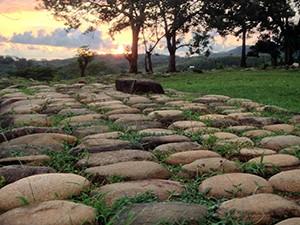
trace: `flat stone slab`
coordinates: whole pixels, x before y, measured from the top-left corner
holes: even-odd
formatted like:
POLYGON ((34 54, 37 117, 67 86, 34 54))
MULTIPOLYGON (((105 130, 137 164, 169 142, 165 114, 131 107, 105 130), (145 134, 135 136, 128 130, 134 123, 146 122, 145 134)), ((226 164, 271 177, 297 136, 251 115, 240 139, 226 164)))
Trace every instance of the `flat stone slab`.
POLYGON ((292 125, 286 124, 274 124, 276 125, 272 125, 264 126, 263 129, 273 132, 277 132, 292 133, 295 129, 296 128, 292 125))
POLYGON ((170 135, 174 134, 174 131, 166 129, 158 128, 149 128, 151 129, 147 129, 141 130, 137 133, 144 136, 157 136, 170 135))
POLYGON ((258 176, 250 174, 240 173, 232 173, 228 174, 218 175, 208 178, 201 183, 199 187, 199 191, 202 192, 211 197, 220 198, 228 198, 243 197, 248 196, 253 194, 264 193, 272 193, 273 191, 271 184, 266 180, 258 176))
POLYGON ((172 123, 169 127, 169 129, 176 129, 185 130, 190 128, 199 127, 206 127, 206 126, 203 122, 197 121, 179 121, 172 123))
POLYGON ((81 167, 85 167, 85 166, 89 167, 102 166, 108 165, 120 162, 135 161, 150 161, 154 159, 155 159, 155 157, 152 153, 145 151, 138 150, 134 150, 126 149, 128 150, 124 150, 105 152, 95 153, 87 155, 86 157, 78 161, 76 165, 81 167))
POLYGON ((222 157, 217 153, 212 151, 204 150, 196 150, 192 151, 187 151, 175 153, 170 155, 165 161, 166 163, 174 165, 183 165, 188 164, 200 159, 207 158, 211 158, 222 157))
POLYGON ((226 215, 226 214, 232 212, 231 217, 240 219, 247 222, 251 222, 254 224, 265 225, 272 224, 272 219, 283 219, 289 217, 300 216, 300 206, 293 202, 285 199, 277 195, 263 193, 265 194, 258 194, 242 198, 229 200, 221 204, 218 210, 218 215, 223 219, 226 215))
POLYGON ((164 123, 169 123, 180 120, 184 119, 184 116, 183 111, 177 110, 160 110, 152 112, 148 115, 151 119, 152 119, 160 121, 164 123))
POLYGON ((295 169, 297 170, 291 170, 282 172, 275 175, 270 178, 269 181, 272 185, 274 189, 282 192, 299 193, 300 193, 300 169, 295 169))
POLYGON ((295 145, 300 145, 300 138, 299 136, 289 135, 279 135, 281 136, 268 137, 264 138, 260 143, 260 144, 262 147, 272 149, 278 151, 284 148, 289 147, 295 145))
POLYGON ((115 220, 114 225, 124 224, 129 220, 128 216, 132 215, 131 225, 151 225, 163 223, 169 223, 173 224, 177 223, 179 224, 183 222, 187 222, 190 224, 194 224, 201 220, 205 218, 207 211, 206 207, 196 204, 192 204, 177 202, 164 202, 160 203, 155 203, 135 204, 120 214, 115 220))
POLYGON ((266 130, 249 130, 251 131, 247 131, 243 133, 243 136, 245 136, 249 138, 254 138, 261 137, 272 136, 273 134, 273 132, 266 130))
POLYGON ((112 205, 114 203, 118 200, 124 197, 132 197, 140 195, 144 193, 152 193, 158 197, 162 201, 166 200, 172 195, 177 195, 183 192, 184 188, 179 182, 167 180, 155 179, 148 180, 136 181, 117 183, 105 185, 93 191, 93 193, 100 193, 104 194, 105 201, 108 205, 112 205))
POLYGON ((276 225, 299 225, 300 223, 300 217, 297 217, 293 218, 287 219, 275 224, 276 225))
POLYGON ((171 176, 170 172, 161 165, 155 162, 147 161, 129 161, 127 162, 122 162, 104 166, 94 167, 89 168, 85 170, 85 172, 94 176, 98 178, 107 178, 115 176, 121 177, 127 180, 132 180, 155 179, 167 179, 171 176))
POLYGON ((96 210, 91 207, 81 204, 77 204, 73 202, 67 201, 55 200, 57 201, 51 201, 43 202, 39 204, 31 205, 18 208, 11 210, 1 215, 0 216, 0 224, 11 225, 20 225, 18 224, 27 225, 68 225, 72 220, 72 225, 80 225, 88 223, 90 225, 96 225, 96 210))
POLYGON ((75 128, 72 134, 77 137, 79 138, 83 138, 90 135, 96 134, 109 132, 109 127, 104 125, 90 125, 92 126, 75 127, 75 128))
POLYGON ((277 154, 277 152, 269 149, 260 148, 254 147, 256 148, 242 148, 236 156, 237 157, 242 161, 247 161, 253 158, 262 157, 269 155, 273 155, 277 154))
POLYGON ((72 196, 78 195, 82 191, 90 186, 90 182, 88 180, 81 176, 73 174, 61 174, 52 173, 48 174, 44 174, 27 177, 5 186, 0 189, 0 211, 3 212, 7 211, 11 209, 23 206, 22 199, 23 197, 29 204, 52 200, 61 200, 66 199, 72 196))

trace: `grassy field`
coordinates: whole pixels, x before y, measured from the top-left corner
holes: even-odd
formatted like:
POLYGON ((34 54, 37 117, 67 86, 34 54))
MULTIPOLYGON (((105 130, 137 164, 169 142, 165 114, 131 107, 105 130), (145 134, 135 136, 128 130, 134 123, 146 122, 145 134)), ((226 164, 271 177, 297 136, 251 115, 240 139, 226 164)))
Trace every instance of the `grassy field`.
POLYGON ((235 70, 231 71, 221 71, 209 72, 201 74, 189 73, 182 73, 168 77, 159 78, 158 80, 162 83, 165 88, 171 88, 182 91, 200 94, 219 94, 239 98, 248 98, 261 103, 280 106, 295 112, 300 112, 300 71, 294 71, 281 70, 273 71, 238 71, 235 70))

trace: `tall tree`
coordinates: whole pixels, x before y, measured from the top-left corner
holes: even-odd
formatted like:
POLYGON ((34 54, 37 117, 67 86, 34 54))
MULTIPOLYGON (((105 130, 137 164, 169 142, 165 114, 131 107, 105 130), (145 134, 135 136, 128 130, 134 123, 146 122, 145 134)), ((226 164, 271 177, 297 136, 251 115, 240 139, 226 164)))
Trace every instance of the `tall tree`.
POLYGON ((131 29, 132 36, 131 55, 129 62, 130 66, 129 73, 138 73, 138 47, 140 31, 144 23, 147 18, 147 14, 150 10, 154 3, 153 1, 143 0, 39 0, 41 3, 40 7, 51 11, 55 17, 64 21, 68 28, 78 28, 83 24, 89 24, 92 31, 99 24, 103 22, 108 22, 110 27, 110 33, 113 37, 117 31, 119 32, 127 28, 131 29))
POLYGON ((78 59, 77 59, 80 71, 81 78, 85 76, 85 73, 89 63, 93 60, 95 56, 95 52, 91 51, 88 46, 81 46, 77 51, 77 53, 78 59))
POLYGON ((197 25, 196 22, 196 17, 199 13, 202 5, 202 1, 196 0, 156 0, 158 7, 158 12, 157 17, 160 22, 166 40, 167 48, 169 52, 169 61, 168 72, 176 72, 176 51, 181 48, 189 45, 184 43, 184 35, 190 32, 191 28, 197 25))
POLYGON ((264 14, 266 15, 266 19, 262 21, 261 30, 267 30, 271 32, 272 38, 278 40, 282 45, 285 57, 285 64, 290 66, 293 62, 293 55, 298 48, 299 38, 299 28, 300 24, 298 21, 297 16, 300 12, 300 0, 278 0, 274 1, 270 0, 261 0, 261 4, 265 10, 264 14))
POLYGON ((262 12, 263 12, 263 8, 258 0, 251 0, 247 1, 239 0, 226 0, 228 1, 220 0, 213 1, 209 0, 204 0, 203 15, 205 18, 208 30, 215 29, 223 36, 227 35, 232 34, 237 37, 241 37, 242 41, 242 50, 240 67, 247 67, 246 58, 247 60, 246 50, 247 42, 247 38, 255 28, 257 28, 261 21, 264 16, 262 12))

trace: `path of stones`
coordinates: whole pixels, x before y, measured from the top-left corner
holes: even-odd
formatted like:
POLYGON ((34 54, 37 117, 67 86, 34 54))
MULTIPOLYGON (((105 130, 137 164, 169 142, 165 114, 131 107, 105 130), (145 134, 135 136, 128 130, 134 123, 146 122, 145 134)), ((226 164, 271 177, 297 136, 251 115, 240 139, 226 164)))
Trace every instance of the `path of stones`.
POLYGON ((76 83, 72 85, 57 84, 52 87, 43 85, 29 87, 34 91, 34 95, 27 95, 15 86, 0 90, 0 110, 3 126, 12 128, 3 131, 0 137, 0 173, 1 177, 0 202, 0 225, 54 225, 115 224, 150 225, 165 222, 183 224, 211 224, 214 222, 199 222, 210 217, 219 222, 214 224, 247 224, 237 221, 241 220, 255 224, 300 225, 300 208, 298 201, 300 190, 300 161, 295 155, 300 155, 299 116, 296 116, 287 124, 275 118, 262 116, 268 111, 286 112, 279 107, 262 105, 247 99, 239 99, 216 95, 203 96, 190 101, 185 100, 184 94, 173 91, 163 95, 149 95, 141 96, 122 93, 115 90, 113 85, 76 83), (109 221, 104 221, 101 210, 92 208, 87 200, 101 194, 108 208, 122 199, 133 199, 137 196, 157 196, 151 201, 130 204, 122 209, 109 221), (66 168, 58 162, 66 157, 71 157, 72 168, 66 168), (190 191, 191 184, 197 184, 196 193, 190 191), (197 201, 197 194, 203 197, 203 202, 197 201), (229 223, 228 217, 234 222, 229 223))

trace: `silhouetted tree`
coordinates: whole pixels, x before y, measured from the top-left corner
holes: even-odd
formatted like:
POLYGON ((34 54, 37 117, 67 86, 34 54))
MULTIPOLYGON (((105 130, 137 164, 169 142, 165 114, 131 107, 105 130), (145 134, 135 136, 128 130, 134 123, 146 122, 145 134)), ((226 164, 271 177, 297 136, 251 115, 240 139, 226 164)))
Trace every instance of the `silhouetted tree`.
POLYGON ((215 29, 223 36, 230 34, 234 35, 242 38, 242 50, 240 67, 246 67, 247 65, 246 61, 247 57, 246 52, 247 41, 247 37, 252 33, 254 29, 258 27, 262 20, 265 19, 265 15, 263 13, 263 8, 258 0, 251 0, 247 1, 239 0, 217 0, 213 1, 209 0, 204 0, 203 13, 207 26, 208 30, 216 28, 215 29))
POLYGON ((89 31, 93 30, 100 22, 109 22, 110 28, 110 33, 112 37, 118 32, 130 27, 132 33, 131 56, 129 61, 130 67, 129 72, 134 73, 138 73, 138 50, 139 34, 144 23, 147 18, 147 14, 154 3, 154 1, 142 0, 38 0, 42 2, 41 7, 50 10, 54 16, 64 21, 69 28, 79 28, 83 22, 91 25, 89 31))
POLYGON ((85 73, 89 63, 93 60, 95 56, 95 52, 91 51, 88 46, 82 46, 77 50, 77 54, 78 58, 77 60, 79 65, 80 71, 81 78, 85 76, 85 73))

